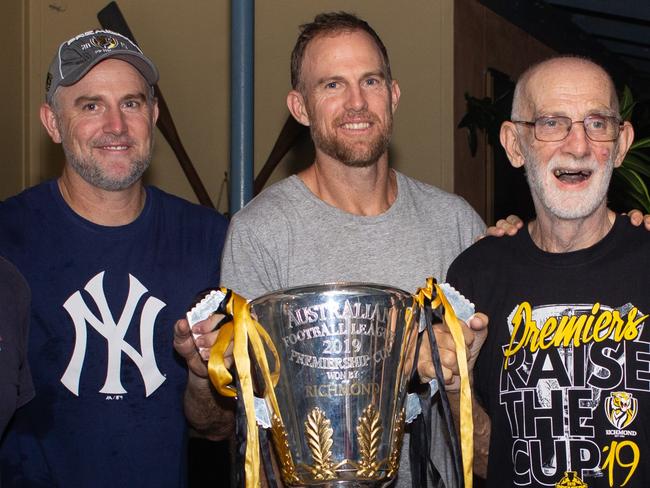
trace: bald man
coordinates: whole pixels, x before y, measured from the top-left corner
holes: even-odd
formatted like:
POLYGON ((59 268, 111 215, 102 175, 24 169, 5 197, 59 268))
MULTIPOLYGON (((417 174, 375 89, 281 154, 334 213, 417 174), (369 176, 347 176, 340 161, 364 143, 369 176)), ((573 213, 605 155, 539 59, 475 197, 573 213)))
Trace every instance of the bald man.
POLYGON ((501 141, 513 166, 525 168, 537 215, 514 236, 482 239, 459 256, 450 267, 448 279, 490 317, 490 330, 474 368, 474 386, 492 425, 486 486, 563 487, 650 487, 650 333, 644 329, 650 306, 650 235, 607 207, 607 189, 614 168, 620 165, 634 138, 632 126, 620 118, 617 96, 610 76, 599 66, 588 60, 574 57, 557 57, 533 66, 518 80, 513 101, 512 120, 502 124, 501 141))

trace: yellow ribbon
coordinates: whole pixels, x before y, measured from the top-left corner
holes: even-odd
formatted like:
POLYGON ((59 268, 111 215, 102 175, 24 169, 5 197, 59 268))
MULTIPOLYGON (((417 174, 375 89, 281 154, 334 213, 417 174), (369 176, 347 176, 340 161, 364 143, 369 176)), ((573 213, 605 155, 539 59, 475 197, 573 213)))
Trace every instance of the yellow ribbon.
POLYGON ((247 423, 247 442, 245 456, 245 471, 246 487, 253 488, 260 486, 260 456, 258 432, 255 413, 253 383, 249 353, 249 343, 266 385, 265 396, 275 414, 281 417, 273 387, 278 384, 280 364, 278 354, 269 335, 251 315, 246 299, 225 288, 219 289, 229 297, 225 305, 225 313, 233 318, 221 327, 217 340, 211 349, 208 364, 209 377, 217 392, 224 396, 235 397, 238 393, 231 383, 233 379, 224 362, 224 355, 230 343, 233 342, 233 359, 239 378, 242 398, 245 410, 247 423), (274 357, 274 370, 270 372, 265 349, 265 345, 274 357))
POLYGON ((425 304, 425 298, 432 301, 431 305, 434 309, 442 305, 444 309, 444 319, 450 331, 455 344, 461 382, 460 389, 460 437, 464 476, 464 487, 472 488, 473 476, 473 424, 471 391, 467 363, 466 347, 462 329, 463 325, 460 324, 452 308, 440 287, 433 282, 433 278, 427 278, 426 287, 419 289, 414 297, 416 302, 423 308, 425 304), (431 300, 435 289, 435 299, 431 300))

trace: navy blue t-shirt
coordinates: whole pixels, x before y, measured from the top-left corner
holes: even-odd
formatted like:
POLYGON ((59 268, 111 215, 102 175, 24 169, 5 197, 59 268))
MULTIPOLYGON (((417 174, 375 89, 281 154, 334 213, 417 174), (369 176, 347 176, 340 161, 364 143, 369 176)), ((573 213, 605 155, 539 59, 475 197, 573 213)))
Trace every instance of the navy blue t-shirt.
POLYGON ((0 253, 12 261, 24 275, 32 290, 32 312, 29 342, 29 358, 37 397, 17 413, 0 451, 2 477, 5 486, 113 487, 118 486, 158 487, 184 487, 186 475, 186 424, 183 412, 183 393, 187 377, 185 362, 173 351, 173 323, 183 315, 200 291, 219 284, 219 262, 228 221, 216 212, 190 203, 152 187, 146 187, 146 202, 140 216, 129 225, 114 227, 96 225, 75 214, 64 201, 54 180, 29 189, 0 204, 0 253))

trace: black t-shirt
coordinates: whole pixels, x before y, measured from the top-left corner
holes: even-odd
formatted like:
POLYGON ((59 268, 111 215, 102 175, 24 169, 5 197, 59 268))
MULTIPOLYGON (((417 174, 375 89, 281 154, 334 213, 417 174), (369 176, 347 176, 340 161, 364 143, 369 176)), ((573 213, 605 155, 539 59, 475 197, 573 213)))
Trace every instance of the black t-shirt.
POLYGON ((612 229, 604 239, 588 249, 561 254, 545 253, 535 246, 527 230, 522 230, 515 237, 485 238, 461 254, 452 265, 448 274, 448 281, 475 303, 477 310, 487 313, 490 319, 488 336, 475 366, 475 388, 492 421, 487 486, 492 487, 524 486, 529 487, 570 486, 647 488, 650 484, 650 451, 648 431, 650 427, 650 333, 645 325, 650 308, 650 232, 632 226, 626 217, 618 217, 612 229))
POLYGON ((0 436, 16 408, 22 406, 34 396, 34 391, 26 355, 29 317, 30 292, 26 281, 12 264, 0 257, 0 436))

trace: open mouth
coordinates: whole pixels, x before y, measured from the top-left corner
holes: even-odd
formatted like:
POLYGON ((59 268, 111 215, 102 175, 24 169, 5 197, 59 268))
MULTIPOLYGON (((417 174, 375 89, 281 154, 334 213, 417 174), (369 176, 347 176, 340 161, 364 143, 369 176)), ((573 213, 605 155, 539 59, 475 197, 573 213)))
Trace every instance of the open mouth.
POLYGON ((345 123, 341 125, 342 128, 348 130, 363 130, 367 129, 371 126, 371 122, 348 122, 350 123, 345 123))
POLYGON ((562 182, 568 184, 574 184, 583 182, 589 179, 592 174, 592 170, 578 170, 556 169, 554 172, 554 176, 562 182))
POLYGON ((125 145, 107 145, 103 146, 99 146, 99 149, 110 151, 124 151, 129 149, 129 146, 125 145))

